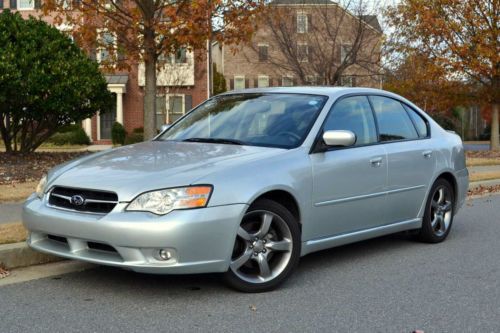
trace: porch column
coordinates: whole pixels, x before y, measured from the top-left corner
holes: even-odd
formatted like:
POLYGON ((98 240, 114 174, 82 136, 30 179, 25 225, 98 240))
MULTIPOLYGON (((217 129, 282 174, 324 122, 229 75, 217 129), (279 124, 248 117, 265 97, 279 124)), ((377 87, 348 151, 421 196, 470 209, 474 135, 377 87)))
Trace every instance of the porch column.
POLYGON ((116 95, 116 121, 121 124, 123 125, 123 93, 121 92, 117 92, 116 95))
POLYGON ((83 121, 83 128, 88 137, 92 140, 92 127, 91 118, 88 118, 83 121))

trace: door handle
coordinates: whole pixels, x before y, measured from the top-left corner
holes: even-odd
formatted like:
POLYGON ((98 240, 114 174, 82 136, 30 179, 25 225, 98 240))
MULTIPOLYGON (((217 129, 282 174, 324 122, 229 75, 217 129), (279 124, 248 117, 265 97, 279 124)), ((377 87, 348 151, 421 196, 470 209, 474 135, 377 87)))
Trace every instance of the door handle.
POLYGON ((430 150, 426 150, 428 151, 425 151, 422 153, 423 157, 427 159, 431 158, 432 154, 432 151, 430 150))
POLYGON ((376 157, 378 158, 374 158, 370 159, 370 163, 372 167, 380 167, 382 164, 382 157, 376 157))

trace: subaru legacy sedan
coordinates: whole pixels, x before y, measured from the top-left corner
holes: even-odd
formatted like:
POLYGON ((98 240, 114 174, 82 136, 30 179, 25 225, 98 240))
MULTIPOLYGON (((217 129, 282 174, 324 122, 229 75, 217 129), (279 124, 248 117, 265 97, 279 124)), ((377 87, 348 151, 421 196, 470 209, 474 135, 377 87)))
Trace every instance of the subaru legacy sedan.
POLYGON ((63 257, 119 267, 139 272, 163 274, 186 274, 220 272, 231 287, 246 292, 260 292, 273 289, 289 277, 301 257, 315 251, 407 230, 422 242, 435 243, 443 241, 450 232, 454 216, 465 201, 468 184, 463 145, 459 136, 442 128, 414 104, 398 95, 375 89, 353 88, 292 87, 242 90, 215 96, 198 106, 150 141, 85 156, 52 169, 24 205, 23 221, 30 234, 27 242, 33 249, 63 257))

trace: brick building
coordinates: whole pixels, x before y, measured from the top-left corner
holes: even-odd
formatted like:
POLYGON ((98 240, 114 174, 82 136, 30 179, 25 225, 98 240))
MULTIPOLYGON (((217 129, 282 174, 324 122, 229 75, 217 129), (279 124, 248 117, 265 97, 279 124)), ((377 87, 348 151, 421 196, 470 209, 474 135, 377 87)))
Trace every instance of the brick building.
POLYGON ((380 54, 383 32, 375 15, 355 15, 335 2, 328 0, 275 0, 270 3, 270 19, 263 19, 251 42, 236 48, 215 43, 212 49, 213 57, 218 69, 225 77, 228 90, 272 86, 313 85, 339 85, 350 86, 381 87, 380 54), (356 42, 359 37, 364 38, 363 42, 356 42), (356 60, 351 62, 350 54, 356 60), (352 51, 357 46, 356 52, 352 51), (276 19, 271 17, 281 17, 276 19))
MULTIPOLYGON (((172 122, 195 106, 207 99, 208 95, 208 73, 206 50, 197 50, 192 52, 181 50, 174 56, 161 58, 164 64, 163 69, 157 72, 157 108, 156 112, 157 126, 172 122)), ((116 96, 116 109, 112 112, 101 115, 97 114, 93 118, 84 120, 82 126, 93 143, 104 144, 111 142, 111 127, 115 121, 122 123, 129 134, 136 128, 143 127, 144 66, 140 64, 133 64, 128 71, 117 71, 105 74, 108 90, 116 96)), ((30 15, 36 16, 40 15, 40 0, 0 0, 0 10, 8 8, 13 11, 19 11, 25 19, 30 15)), ((106 59, 110 54, 103 50, 90 55, 99 62, 106 59)), ((71 28, 64 24, 55 27, 71 36, 71 28)), ((53 25, 53 17, 47 16, 42 19, 53 25)), ((108 43, 115 43, 112 35, 108 34, 104 38, 109 39, 108 43)))

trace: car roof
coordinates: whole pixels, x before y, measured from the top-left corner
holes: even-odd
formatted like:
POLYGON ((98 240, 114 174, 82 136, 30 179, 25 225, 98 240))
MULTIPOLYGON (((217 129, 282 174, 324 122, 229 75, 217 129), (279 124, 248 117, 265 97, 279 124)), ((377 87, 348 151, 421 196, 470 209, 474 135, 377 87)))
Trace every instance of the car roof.
POLYGON ((320 86, 294 86, 290 87, 279 87, 257 88, 253 88, 238 90, 234 90, 226 92, 220 95, 234 94, 251 93, 284 93, 307 94, 323 95, 331 97, 336 97, 347 94, 356 93, 366 93, 375 94, 373 93, 392 95, 392 94, 386 91, 378 89, 371 88, 351 87, 342 87, 320 86))
POLYGON ((345 95, 354 94, 361 94, 382 95, 400 100, 410 105, 415 108, 419 109, 415 104, 403 97, 394 93, 380 89, 359 87, 343 87, 321 86, 294 86, 290 87, 279 87, 257 88, 253 88, 238 90, 234 90, 223 93, 217 96, 236 94, 257 93, 280 93, 303 94, 320 95, 327 96, 334 100, 345 95))

